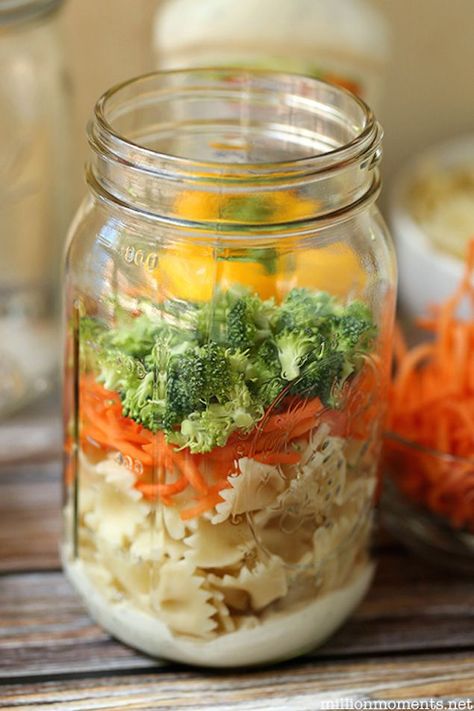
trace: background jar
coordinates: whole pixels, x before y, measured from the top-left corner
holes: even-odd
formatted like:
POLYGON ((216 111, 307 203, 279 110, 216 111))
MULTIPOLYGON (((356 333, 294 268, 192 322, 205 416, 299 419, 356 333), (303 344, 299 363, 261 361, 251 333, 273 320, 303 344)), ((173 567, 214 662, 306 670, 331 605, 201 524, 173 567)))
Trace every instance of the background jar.
POLYGON ((373 573, 368 551, 387 380, 395 298, 395 268, 391 244, 374 202, 379 190, 380 128, 369 109, 348 92, 315 80, 290 75, 215 69, 152 74, 114 88, 98 102, 89 135, 94 158, 87 174, 91 192, 75 219, 69 239, 66 274, 66 364, 65 569, 94 616, 113 634, 148 653, 190 663, 224 666, 263 663, 294 656, 320 643, 339 625, 363 597, 373 573), (287 362, 284 355, 296 332, 306 350, 287 362), (337 354, 342 323, 348 327, 345 355, 337 354), (323 394, 320 365, 326 365, 323 394))
POLYGON ((165 0, 157 11, 154 27, 154 48, 157 68, 164 69, 211 66, 240 66, 300 73, 338 83, 361 96, 372 107, 378 109, 383 91, 383 80, 389 45, 389 27, 381 11, 369 0, 241 0, 238 4, 228 0, 165 0))
POLYGON ((27 402, 49 388, 58 366, 58 285, 62 242, 70 215, 68 168, 68 100, 62 54, 57 25, 57 13, 62 0, 11 0, 0 2, 0 162, 0 228, 2 236, 2 253, 0 264, 0 415, 27 402))

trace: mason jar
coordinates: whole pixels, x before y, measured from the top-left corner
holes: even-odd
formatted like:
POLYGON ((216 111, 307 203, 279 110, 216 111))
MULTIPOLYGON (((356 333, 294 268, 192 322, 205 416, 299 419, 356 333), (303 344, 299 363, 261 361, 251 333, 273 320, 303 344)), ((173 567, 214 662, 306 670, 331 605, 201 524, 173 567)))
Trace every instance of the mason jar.
POLYGON ((57 11, 62 4, 61 0, 0 0, 0 194, 0 230, 2 237, 2 250, 0 264, 0 415, 23 405, 48 389, 58 371, 60 343, 58 330, 59 310, 59 275, 62 245, 70 216, 68 142, 68 95, 57 23, 57 11))
POLYGON ((213 69, 151 74, 114 87, 98 101, 88 134, 93 155, 87 174, 90 192, 73 223, 67 249, 65 291, 66 318, 64 567, 94 618, 116 637, 151 655, 199 665, 232 666, 267 663, 301 654, 321 643, 345 620, 367 591, 374 570, 368 552, 388 373, 395 298, 395 267, 391 243, 377 208, 381 130, 368 106, 343 89, 312 79, 268 72, 213 69))
POLYGON ((371 0, 241 0, 237 3, 232 0, 163 0, 158 6, 153 26, 153 45, 157 69, 172 69, 214 66, 249 67, 299 73, 338 83, 359 95, 373 107, 378 107, 382 97, 385 71, 389 53, 390 35, 388 23, 384 15, 371 0))

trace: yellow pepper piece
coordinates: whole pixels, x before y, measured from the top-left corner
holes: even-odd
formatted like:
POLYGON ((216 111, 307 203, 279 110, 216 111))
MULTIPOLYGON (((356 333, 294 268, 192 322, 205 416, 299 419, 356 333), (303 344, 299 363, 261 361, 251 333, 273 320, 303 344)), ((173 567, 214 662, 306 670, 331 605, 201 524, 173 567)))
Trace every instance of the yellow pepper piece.
POLYGON ((217 267, 212 248, 189 244, 184 244, 178 248, 166 251, 160 256, 158 269, 153 273, 159 283, 160 289, 166 298, 176 298, 193 301, 207 301, 211 299, 216 277, 217 267))
MULTIPOLYGON (((235 243, 235 252, 240 251, 241 261, 228 249, 230 259, 217 259, 213 248, 194 244, 190 242, 166 250, 160 258, 158 268, 153 274, 165 299, 171 297, 194 301, 206 301, 211 299, 215 286, 225 290, 239 284, 264 299, 273 297, 277 299, 285 293, 288 280, 278 272, 280 267, 287 268, 288 258, 277 258, 271 274, 264 265, 267 247, 261 247, 262 260, 245 260, 246 240, 235 243)), ((247 219, 271 223, 307 217, 314 212, 315 206, 313 202, 302 198, 291 191, 251 195, 243 198, 241 194, 215 194, 205 191, 184 191, 177 200, 176 211, 180 217, 199 222, 227 220, 238 222, 247 219)))
POLYGON ((227 290, 233 286, 238 285, 248 288, 250 292, 258 294, 262 299, 266 299, 277 296, 277 274, 268 274, 265 268, 261 263, 257 262, 219 261, 219 285, 223 290, 227 290))
POLYGON ((180 196, 175 204, 176 213, 182 218, 194 221, 224 221, 236 223, 241 222, 258 222, 265 224, 284 222, 289 220, 302 219, 313 216, 317 206, 313 200, 303 198, 292 191, 258 194, 246 196, 229 193, 223 195, 202 191, 185 191, 180 196))
POLYGON ((266 299, 277 295, 277 274, 268 274, 264 265, 257 261, 242 261, 221 259, 217 260, 214 256, 211 248, 191 245, 184 245, 178 249, 166 252, 160 257, 159 266, 154 275, 165 298, 177 298, 193 301, 207 301, 211 299, 215 285, 224 291, 236 285, 248 288, 251 292, 256 293, 262 298, 266 299))
POLYGON ((329 249, 313 249, 296 251, 294 271, 286 275, 281 275, 278 281, 278 291, 281 295, 295 287, 302 287, 326 291, 337 296, 344 296, 349 293, 361 293, 367 284, 367 276, 356 254, 348 248, 340 247, 337 251, 329 249))

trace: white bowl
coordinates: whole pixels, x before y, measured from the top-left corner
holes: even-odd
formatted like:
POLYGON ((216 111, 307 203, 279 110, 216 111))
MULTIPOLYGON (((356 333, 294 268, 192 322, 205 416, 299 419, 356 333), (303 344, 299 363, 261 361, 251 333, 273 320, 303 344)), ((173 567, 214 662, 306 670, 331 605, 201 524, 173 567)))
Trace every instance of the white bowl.
MULTIPOLYGON (((474 166, 474 135, 466 135, 449 141, 432 148, 419 155, 400 172, 395 181, 389 197, 389 222, 395 242, 399 266, 399 294, 402 310, 409 318, 425 315, 430 305, 442 302, 454 292, 462 277, 464 269, 463 261, 436 248, 422 227, 411 214, 409 206, 409 194, 423 167, 428 164, 437 170, 449 169, 469 165, 474 166)), ((461 317, 467 315, 467 308, 459 310, 461 317)))

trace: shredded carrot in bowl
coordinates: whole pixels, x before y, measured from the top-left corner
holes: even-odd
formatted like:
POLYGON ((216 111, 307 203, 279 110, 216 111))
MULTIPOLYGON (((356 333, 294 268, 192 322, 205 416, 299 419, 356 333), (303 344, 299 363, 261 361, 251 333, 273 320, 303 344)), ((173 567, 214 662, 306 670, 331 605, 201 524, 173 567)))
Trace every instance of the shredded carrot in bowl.
POLYGON ((416 324, 431 335, 431 340, 408 349, 400 330, 395 337, 395 374, 391 386, 388 428, 392 436, 386 437, 385 452, 390 473, 407 496, 447 519, 454 526, 474 530, 474 241, 474 237, 469 245, 464 276, 456 292, 444 303, 434 308, 431 317, 420 319, 416 324), (458 307, 467 299, 471 307, 471 319, 462 321, 457 315, 458 307))

